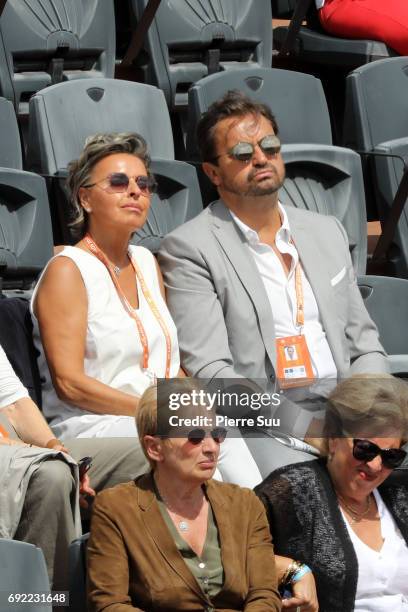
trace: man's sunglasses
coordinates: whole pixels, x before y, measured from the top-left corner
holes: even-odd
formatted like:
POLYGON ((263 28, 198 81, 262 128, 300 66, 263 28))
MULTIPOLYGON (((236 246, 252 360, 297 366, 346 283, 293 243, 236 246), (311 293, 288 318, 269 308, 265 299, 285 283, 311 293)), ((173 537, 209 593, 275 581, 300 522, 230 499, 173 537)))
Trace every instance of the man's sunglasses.
POLYGON ((221 444, 225 439, 227 435, 227 429, 220 427, 219 428, 215 428, 211 431, 207 431, 201 428, 197 428, 189 431, 187 437, 189 442, 194 445, 197 445, 201 443, 207 435, 210 435, 216 443, 221 444))
MULTIPOLYGON (((238 161, 247 162, 252 159, 255 151, 255 145, 249 142, 239 142, 235 145, 226 154, 222 154, 213 159, 216 160, 220 157, 227 155, 238 161)), ((281 151, 281 143, 279 138, 275 135, 271 134, 262 138, 257 144, 265 155, 270 156, 275 155, 281 151)))
POLYGON ((353 439, 353 455, 355 459, 365 462, 369 462, 379 455, 381 456, 383 466, 388 469, 393 469, 399 467, 403 462, 407 455, 406 451, 400 448, 381 449, 377 444, 365 439, 353 439))
POLYGON ((109 175, 100 181, 90 184, 83 185, 84 188, 90 188, 97 186, 109 193, 125 193, 128 189, 131 178, 133 178, 140 190, 145 193, 154 193, 157 189, 157 184, 153 176, 141 175, 134 177, 129 177, 126 173, 118 172, 109 175), (105 186, 101 185, 105 182, 105 186))

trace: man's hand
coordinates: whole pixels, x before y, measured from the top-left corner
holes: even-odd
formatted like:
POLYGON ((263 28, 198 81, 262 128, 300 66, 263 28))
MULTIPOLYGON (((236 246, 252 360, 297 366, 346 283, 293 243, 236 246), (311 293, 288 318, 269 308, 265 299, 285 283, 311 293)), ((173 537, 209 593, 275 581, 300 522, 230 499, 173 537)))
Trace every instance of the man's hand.
POLYGON ((319 607, 318 604, 316 589, 314 577, 312 573, 308 572, 297 582, 293 583, 292 588, 293 596, 287 599, 283 599, 282 604, 282 609, 288 612, 314 612, 318 612, 319 607))

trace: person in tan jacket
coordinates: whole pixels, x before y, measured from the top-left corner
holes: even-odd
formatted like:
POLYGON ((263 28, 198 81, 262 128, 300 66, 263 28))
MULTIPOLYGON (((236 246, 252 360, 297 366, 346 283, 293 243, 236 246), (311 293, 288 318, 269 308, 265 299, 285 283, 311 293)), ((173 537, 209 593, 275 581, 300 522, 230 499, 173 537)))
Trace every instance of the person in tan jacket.
POLYGON ((278 592, 274 555, 267 519, 261 503, 250 489, 211 480, 216 467, 220 444, 227 433, 222 428, 189 430, 180 437, 164 437, 157 435, 157 389, 151 386, 142 397, 137 415, 137 427, 142 446, 153 470, 134 481, 117 486, 98 495, 94 506, 88 550, 89 590, 89 609, 93 611, 118 612, 133 609, 152 612, 165 611, 216 611, 277 612, 282 609, 278 592))

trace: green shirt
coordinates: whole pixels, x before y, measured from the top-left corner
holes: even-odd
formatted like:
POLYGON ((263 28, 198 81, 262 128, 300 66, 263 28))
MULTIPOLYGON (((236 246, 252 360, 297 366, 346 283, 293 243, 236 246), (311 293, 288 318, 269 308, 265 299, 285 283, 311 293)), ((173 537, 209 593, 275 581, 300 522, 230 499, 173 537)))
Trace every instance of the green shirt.
POLYGON ((163 501, 157 495, 157 499, 161 513, 168 527, 178 549, 189 569, 197 581, 205 595, 212 598, 219 593, 222 587, 224 579, 224 575, 221 557, 221 552, 218 535, 218 530, 210 504, 208 510, 208 521, 206 537, 201 557, 196 554, 178 532, 171 518, 163 501))

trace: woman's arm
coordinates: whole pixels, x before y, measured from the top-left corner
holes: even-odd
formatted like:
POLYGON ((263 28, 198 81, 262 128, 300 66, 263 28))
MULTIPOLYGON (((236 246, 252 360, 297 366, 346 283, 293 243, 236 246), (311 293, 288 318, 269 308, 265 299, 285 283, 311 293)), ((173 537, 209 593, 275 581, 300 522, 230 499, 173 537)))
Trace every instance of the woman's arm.
POLYGON ((88 609, 92 612, 124 612, 132 609, 143 612, 140 608, 135 608, 132 604, 129 594, 129 562, 126 548, 122 535, 111 514, 111 511, 98 495, 93 508, 90 538, 87 549, 88 579, 88 609))
POLYGON ((52 448, 55 450, 66 450, 56 438, 36 405, 29 397, 25 397, 18 400, 8 406, 4 407, 2 410, 15 430, 20 439, 24 442, 35 446, 52 448))
POLYGON ((34 311, 39 323, 42 342, 55 389, 60 399, 97 414, 108 414, 134 416, 139 402, 139 398, 112 388, 85 374, 84 364, 88 311, 88 304, 86 290, 80 273, 73 261, 65 257, 58 257, 50 263, 39 285, 34 306, 34 311))

